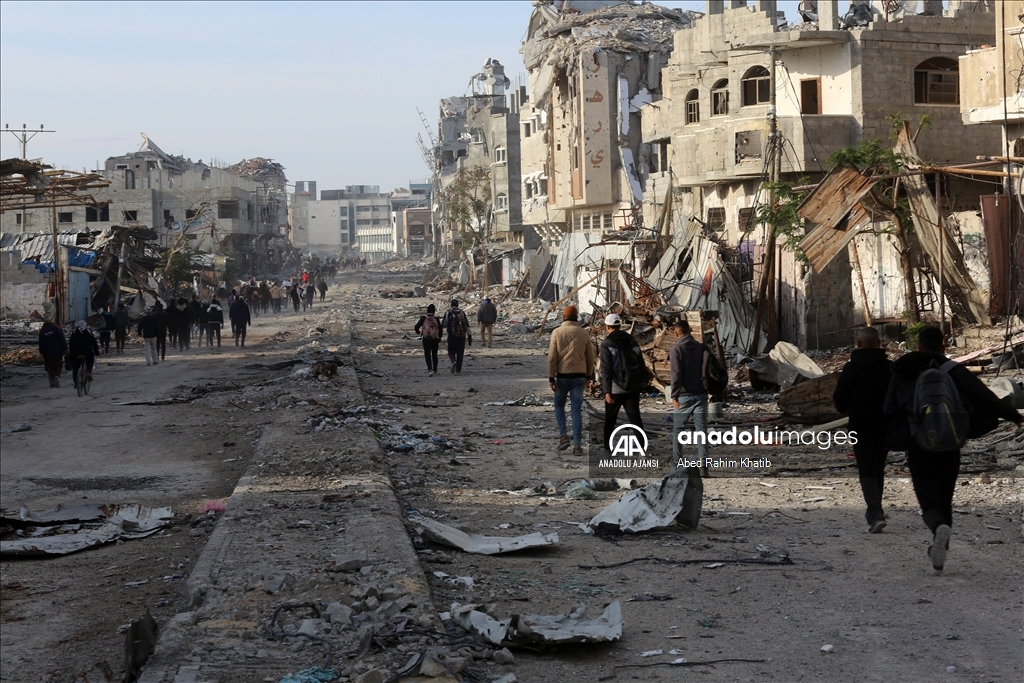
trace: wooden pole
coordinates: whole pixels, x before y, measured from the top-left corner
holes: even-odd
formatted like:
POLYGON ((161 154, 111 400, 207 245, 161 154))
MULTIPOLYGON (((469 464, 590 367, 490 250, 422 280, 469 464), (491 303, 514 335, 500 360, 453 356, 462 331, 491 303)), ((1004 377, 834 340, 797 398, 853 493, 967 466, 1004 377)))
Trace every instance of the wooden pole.
POLYGON ((850 251, 858 281, 860 291, 862 298, 865 323, 868 327, 872 327, 873 323, 865 285, 855 237, 850 242, 850 251))

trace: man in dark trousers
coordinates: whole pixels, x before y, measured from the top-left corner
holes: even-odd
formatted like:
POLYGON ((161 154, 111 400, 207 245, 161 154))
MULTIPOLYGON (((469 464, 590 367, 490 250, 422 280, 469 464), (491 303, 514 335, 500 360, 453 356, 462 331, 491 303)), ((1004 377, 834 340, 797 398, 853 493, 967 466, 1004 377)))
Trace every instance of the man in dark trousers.
POLYGON ((208 333, 209 345, 212 349, 214 336, 216 336, 217 342, 217 347, 221 347, 221 327, 224 321, 223 309, 220 304, 218 298, 213 298, 210 303, 208 309, 208 333))
POLYGON ((631 353, 643 363, 640 347, 630 334, 621 329, 622 321, 618 314, 610 314, 605 319, 607 335, 600 348, 600 361, 602 392, 605 404, 604 447, 611 452, 615 447, 610 441, 621 407, 625 408, 628 423, 643 429, 643 425, 640 412, 640 390, 629 391, 616 382, 620 365, 623 361, 623 354, 631 353))
POLYGON ((156 343, 157 349, 157 354, 160 360, 165 360, 167 344, 167 335, 170 324, 170 319, 161 302, 157 301, 154 305, 153 316, 156 320, 157 324, 157 339, 156 343))
POLYGON ((480 326, 480 337, 482 346, 492 347, 493 341, 493 326, 497 319, 497 311, 496 307, 489 297, 485 297, 478 308, 477 315, 477 320, 480 326))
POLYGON ((147 308, 144 315, 139 321, 137 328, 138 334, 143 337, 146 361, 148 366, 156 365, 159 361, 157 350, 157 341, 159 326, 151 308, 147 308))
POLYGON ((839 412, 849 416, 848 431, 857 439, 853 447, 863 496, 867 506, 866 519, 870 533, 880 533, 886 526, 882 505, 884 472, 888 450, 886 446, 886 424, 882 408, 892 375, 890 362, 882 348, 877 328, 868 327, 858 330, 855 349, 840 375, 833 397, 834 405, 839 412))
POLYGON ((450 308, 444 315, 442 322, 442 329, 448 333, 448 356, 451 363, 451 374, 461 374, 466 344, 472 345, 472 337, 467 316, 459 307, 459 302, 453 298, 450 303, 450 308))
POLYGON ((115 326, 114 316, 110 311, 109 306, 104 306, 100 314, 104 322, 104 328, 100 330, 99 344, 100 348, 104 355, 109 355, 109 351, 111 336, 115 326))
POLYGON ((927 553, 933 570, 937 575, 943 571, 952 525, 952 502, 960 465, 960 449, 938 453, 922 450, 911 434, 909 425, 918 377, 925 370, 934 367, 947 374, 955 385, 965 409, 970 416, 972 436, 978 436, 992 428, 999 417, 1019 425, 1023 417, 1007 403, 999 399, 967 368, 957 363, 947 364, 943 334, 937 327, 927 326, 919 332, 917 351, 908 353, 892 364, 893 375, 885 400, 883 409, 889 424, 888 445, 893 450, 906 450, 914 489, 926 524, 933 534, 933 541, 927 553))
POLYGON ((244 347, 245 343, 246 331, 247 326, 251 325, 250 308, 242 296, 237 296, 234 300, 230 308, 229 314, 234 331, 235 345, 244 347))
POLYGON ((116 350, 119 355, 124 352, 128 329, 130 322, 129 315, 124 304, 120 302, 114 315, 115 327, 115 340, 116 350))
POLYGON ((426 314, 422 316, 414 328, 414 332, 421 335, 423 348, 428 370, 428 376, 436 376, 438 368, 438 350, 443 331, 440 321, 436 317, 436 308, 434 304, 429 304, 426 310, 426 314))
MULTIPOLYGON (((677 340, 669 352, 671 380, 671 396, 674 409, 673 420, 673 457, 676 462, 683 457, 682 447, 678 438, 679 433, 692 421, 694 431, 703 435, 697 439, 698 455, 702 464, 708 458, 709 450, 706 440, 706 434, 708 411, 708 394, 704 384, 705 354, 710 355, 711 351, 707 346, 695 340, 691 334, 691 328, 686 320, 680 320, 674 325, 673 330, 677 340)), ((700 474, 706 474, 707 468, 702 466, 700 474)))
POLYGON ((177 326, 177 333, 178 347, 181 352, 190 349, 190 342, 193 312, 187 301, 183 298, 179 298, 175 306, 176 310, 174 315, 177 326))
POLYGON ((39 332, 39 351, 44 360, 44 365, 49 379, 49 383, 52 388, 59 388, 59 380, 63 367, 64 357, 68 352, 68 345, 64 334, 60 326, 56 325, 51 319, 46 319, 39 332))

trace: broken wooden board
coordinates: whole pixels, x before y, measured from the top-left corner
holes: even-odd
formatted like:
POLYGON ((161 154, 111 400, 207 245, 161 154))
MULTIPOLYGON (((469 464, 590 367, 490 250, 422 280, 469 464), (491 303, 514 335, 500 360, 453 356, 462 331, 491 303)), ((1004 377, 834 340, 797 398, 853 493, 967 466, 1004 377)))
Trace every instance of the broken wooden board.
POLYGON ((835 229, 840 223, 870 190, 876 181, 871 177, 849 168, 841 167, 833 170, 811 191, 796 210, 798 215, 819 226, 825 226, 835 229))
POLYGON ((809 422, 817 423, 835 420, 841 417, 834 407, 833 397, 840 373, 836 372, 821 377, 800 382, 781 392, 778 402, 779 407, 786 416, 793 417, 798 417, 809 422))

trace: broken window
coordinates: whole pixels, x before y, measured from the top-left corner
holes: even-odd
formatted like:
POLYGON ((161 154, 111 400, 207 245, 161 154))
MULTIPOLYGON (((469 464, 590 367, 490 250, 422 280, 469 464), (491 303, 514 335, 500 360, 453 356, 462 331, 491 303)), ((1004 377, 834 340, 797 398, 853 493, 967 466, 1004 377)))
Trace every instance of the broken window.
POLYGON ((715 233, 723 231, 725 227, 725 223, 726 215, 725 208, 721 207, 715 207, 707 209, 707 228, 710 232, 715 233))
POLYGON ((523 124, 523 138, 527 138, 531 137, 531 123, 528 121, 523 124))
POLYGON ((174 218, 170 210, 164 209, 163 214, 164 225, 167 226, 174 222, 174 218))
POLYGON ((495 198, 495 209, 500 211, 508 209, 508 198, 506 194, 498 194, 495 198))
POLYGON ((105 205, 101 207, 93 207, 87 206, 85 210, 85 220, 87 223, 92 222, 109 222, 109 205, 105 205))
POLYGON ((700 122, 699 91, 693 88, 686 96, 685 100, 686 124, 694 124, 700 122))
POLYGON ((135 189, 135 176, 134 171, 130 170, 125 170, 125 190, 131 190, 135 189))
POLYGON ((821 79, 809 79, 800 81, 801 97, 801 115, 819 115, 822 113, 821 102, 821 79))
POLYGON ((15 219, 16 217, 16 225, 21 225, 22 223, 22 214, 16 214, 15 219))
POLYGON ((715 83, 712 89, 712 116, 720 116, 729 114, 729 102, 728 79, 721 79, 715 83))
POLYGON ((738 213, 738 222, 740 230, 745 233, 750 231, 755 225, 755 212, 753 208, 741 208, 738 213))
POLYGON ((507 159, 506 158, 506 148, 502 147, 497 147, 494 151, 494 159, 495 163, 505 163, 507 159))
POLYGON ((761 135, 761 131, 757 130, 749 130, 735 133, 736 163, 760 159, 762 155, 761 135))
POLYGON ((934 57, 919 64, 914 70, 915 104, 943 104, 954 105, 959 104, 959 84, 958 61, 943 57, 934 57))
POLYGON ((199 215, 199 211, 194 209, 186 209, 186 221, 190 221, 195 218, 199 215))
POLYGON ((73 212, 59 212, 58 215, 58 223, 73 223, 73 212))
POLYGON ((531 199, 534 193, 533 191, 534 187, 533 183, 528 181, 524 183, 523 191, 525 199, 531 199))
POLYGON ((602 226, 604 230, 612 230, 613 228, 612 213, 607 213, 602 216, 602 226))
POLYGON ((236 219, 240 218, 240 209, 238 201, 218 201, 218 218, 223 219, 236 219))
POLYGON ((742 106, 749 106, 770 103, 770 73, 764 66, 755 66, 748 70, 741 80, 742 90, 742 106))
POLYGON ((117 164, 115 167, 116 170, 126 170, 130 167, 126 164, 117 164))
POLYGON ((548 178, 542 178, 538 181, 539 189, 539 194, 547 196, 548 192, 548 178))
POLYGON ((137 222, 137 217, 138 213, 137 210, 133 210, 129 211, 127 210, 122 212, 122 220, 125 222, 137 222))
POLYGON ((654 152, 651 167, 651 173, 669 172, 669 139, 652 142, 652 151, 654 152))
POLYGON ((591 215, 587 214, 582 216, 582 229, 585 231, 589 231, 591 228, 591 215))

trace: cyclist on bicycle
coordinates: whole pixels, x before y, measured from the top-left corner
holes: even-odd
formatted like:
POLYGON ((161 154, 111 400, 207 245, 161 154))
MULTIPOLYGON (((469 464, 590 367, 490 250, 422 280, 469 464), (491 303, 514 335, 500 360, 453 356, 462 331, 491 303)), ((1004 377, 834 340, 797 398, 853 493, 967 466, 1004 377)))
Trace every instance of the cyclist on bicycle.
POLYGON ((81 320, 76 323, 75 329, 69 340, 69 347, 68 356, 70 357, 75 387, 86 377, 91 378, 91 374, 99 349, 97 341, 85 320, 81 320), (84 366, 84 376, 80 375, 80 370, 84 366))

